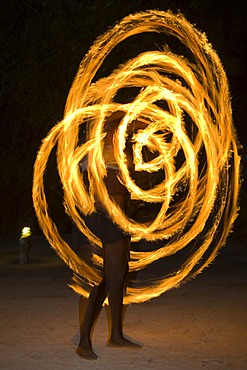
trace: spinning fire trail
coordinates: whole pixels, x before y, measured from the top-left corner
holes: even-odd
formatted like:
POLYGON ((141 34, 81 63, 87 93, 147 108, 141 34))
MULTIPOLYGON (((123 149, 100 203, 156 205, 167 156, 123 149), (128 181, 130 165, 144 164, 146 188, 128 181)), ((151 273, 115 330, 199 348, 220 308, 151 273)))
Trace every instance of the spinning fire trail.
POLYGON ((237 214, 237 204, 239 188, 239 160, 237 142, 233 125, 227 78, 217 54, 202 33, 198 32, 183 16, 161 11, 147 11, 128 16, 102 36, 98 38, 82 61, 68 96, 63 120, 54 127, 43 141, 34 166, 33 201, 39 222, 50 244, 75 273, 73 289, 87 297, 92 285, 99 283, 102 258, 98 255, 93 256, 94 265, 88 263, 78 256, 63 239, 50 215, 44 185, 44 175, 52 149, 56 146, 58 171, 63 188, 65 210, 81 232, 85 234, 91 243, 100 248, 102 242, 86 227, 82 215, 93 214, 96 197, 102 203, 108 214, 121 229, 130 234, 132 242, 145 241, 152 242, 152 250, 131 250, 130 271, 139 271, 162 258, 178 255, 183 258, 178 268, 151 280, 131 285, 127 288, 125 303, 142 302, 158 296, 167 290, 177 286, 183 281, 196 276, 214 259, 219 249, 225 242, 237 214), (106 119, 121 111, 118 128, 114 136, 114 155, 120 170, 120 180, 129 192, 132 202, 146 206, 152 205, 156 211, 151 219, 140 221, 124 213, 108 195, 103 179, 107 172, 103 155, 106 119), (166 44, 162 50, 144 52, 131 59, 107 76, 92 83, 93 78, 107 56, 122 41, 134 35, 152 32, 167 35, 175 39, 188 49, 193 58, 193 62, 170 51, 166 44), (162 174, 152 187, 142 187, 128 168, 126 151, 127 141, 131 143, 134 174, 153 176, 162 174), (119 89, 137 88, 138 92, 130 103, 117 103, 115 97, 119 89), (79 166, 86 157, 92 164, 88 170, 89 188, 86 184, 79 166), (90 120, 90 130, 84 143, 79 142, 79 132, 90 120), (136 122, 141 123, 143 127, 133 131, 136 122), (144 158, 145 152, 152 155, 144 158))

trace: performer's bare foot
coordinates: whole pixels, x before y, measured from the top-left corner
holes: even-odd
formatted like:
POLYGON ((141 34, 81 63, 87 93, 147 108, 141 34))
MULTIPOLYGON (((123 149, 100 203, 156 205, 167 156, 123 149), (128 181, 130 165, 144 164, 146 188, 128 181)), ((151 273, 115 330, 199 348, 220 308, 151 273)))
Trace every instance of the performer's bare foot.
POLYGON ((79 345, 76 350, 76 352, 81 358, 89 360, 96 360, 97 358, 97 356, 93 351, 91 347, 87 348, 84 348, 79 345))
POLYGON ((122 337, 114 338, 110 338, 107 343, 107 346, 112 347, 122 347, 137 348, 141 348, 141 345, 140 345, 136 343, 132 342, 129 340, 121 336, 122 337))

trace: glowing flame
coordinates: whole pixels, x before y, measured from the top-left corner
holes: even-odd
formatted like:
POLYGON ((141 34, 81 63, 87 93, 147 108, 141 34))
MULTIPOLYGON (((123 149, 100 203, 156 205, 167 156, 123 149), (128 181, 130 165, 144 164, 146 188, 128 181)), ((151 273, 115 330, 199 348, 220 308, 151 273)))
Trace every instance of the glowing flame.
MULTIPOLYGON (((44 174, 51 151, 57 144, 57 166, 64 192, 64 202, 66 211, 81 232, 87 236, 91 243, 101 247, 101 242, 86 226, 81 216, 95 212, 94 204, 96 196, 104 206, 110 217, 125 231, 131 235, 132 242, 143 240, 157 242, 156 250, 140 251, 131 251, 130 271, 140 271, 158 259, 178 254, 190 246, 190 253, 185 253, 184 260, 176 270, 151 281, 127 287, 125 303, 142 302, 157 296, 201 272, 215 257, 219 249, 223 245, 237 215, 237 204, 239 188, 239 160, 236 136, 233 126, 227 78, 217 54, 202 33, 198 32, 183 16, 161 11, 149 11, 128 16, 96 41, 81 63, 78 72, 68 96, 63 120, 52 129, 41 145, 34 167, 33 197, 34 205, 40 224, 51 245, 75 273, 73 289, 87 297, 91 284, 97 284, 101 279, 99 271, 79 257, 61 237, 56 226, 50 217, 44 187, 44 174), (193 54, 194 63, 187 61, 183 56, 175 55, 166 47, 162 50, 143 53, 130 60, 106 77, 92 83, 93 78, 107 56, 117 44, 129 37, 145 32, 156 32, 174 36, 193 54), (127 216, 109 197, 103 179, 106 174, 106 167, 104 159, 104 143, 106 119, 112 120, 118 118, 119 124, 114 136, 114 155, 120 170, 120 180, 127 188, 133 201, 140 201, 145 205, 152 203, 159 206, 154 218, 144 222, 139 222, 127 216), (144 172, 150 175, 163 171, 163 178, 150 189, 142 189, 130 173, 126 151, 126 141, 131 134, 133 164, 135 173, 144 172), (131 103, 124 104, 115 103, 114 98, 120 88, 138 87, 140 91, 131 103), (80 164, 86 156, 93 165, 88 169, 90 186, 88 191, 80 170, 80 164), (89 120, 91 124, 87 142, 78 145, 79 131, 89 120), (143 157, 144 149, 155 155, 149 160, 143 157), (159 107, 158 101, 166 102, 166 109, 159 107), (186 123, 185 114, 189 119, 190 124, 186 123)), ((102 259, 95 255, 93 260, 96 265, 102 265, 102 259)))

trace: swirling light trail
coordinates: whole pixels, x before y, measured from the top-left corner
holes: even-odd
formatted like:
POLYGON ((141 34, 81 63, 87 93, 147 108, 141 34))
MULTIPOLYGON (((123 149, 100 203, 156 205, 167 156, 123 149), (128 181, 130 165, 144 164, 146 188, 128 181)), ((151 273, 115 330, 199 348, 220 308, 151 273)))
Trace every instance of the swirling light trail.
POLYGON ((57 145, 57 165, 64 193, 64 203, 66 211, 81 232, 85 234, 91 243, 101 248, 101 242, 84 223, 81 213, 87 215, 95 211, 94 205, 96 196, 104 206, 109 216, 125 231, 131 235, 132 242, 143 240, 156 243, 156 250, 131 251, 130 271, 139 271, 162 258, 179 254, 189 247, 181 265, 174 271, 127 288, 125 303, 142 302, 157 296, 201 272, 215 257, 219 249, 224 243, 236 217, 239 188, 239 159, 237 141, 233 125, 227 78, 218 56, 203 34, 198 31, 181 15, 152 10, 127 16, 120 23, 98 38, 82 61, 68 96, 63 120, 54 127, 43 141, 34 166, 33 201, 39 222, 50 244, 75 273, 73 289, 84 296, 88 296, 91 285, 99 283, 101 277, 100 270, 94 266, 102 266, 102 258, 97 255, 93 257, 94 267, 80 258, 62 238, 50 216, 44 187, 44 174, 52 149, 57 145), (178 39, 192 54, 193 62, 170 51, 166 45, 162 50, 142 53, 131 59, 107 76, 92 83, 93 78, 107 56, 119 43, 131 36, 147 32, 162 33, 178 39), (133 201, 158 205, 158 210, 152 220, 140 222, 126 215, 109 196, 103 179, 106 174, 106 167, 103 154, 106 123, 118 118, 119 124, 114 136, 114 155, 120 169, 120 180, 127 188, 133 201), (134 173, 145 172, 151 175, 163 170, 163 177, 151 188, 143 190, 129 170, 125 147, 131 133, 134 173), (117 103, 114 99, 119 89, 138 87, 139 92, 132 102, 124 104, 117 103), (90 186, 88 191, 80 169, 80 164, 86 156, 92 165, 88 170, 90 186), (90 121, 90 129, 87 142, 79 144, 79 130, 90 121), (143 158, 144 149, 156 154, 150 159, 143 158), (166 108, 158 106, 160 101, 166 102, 166 108))

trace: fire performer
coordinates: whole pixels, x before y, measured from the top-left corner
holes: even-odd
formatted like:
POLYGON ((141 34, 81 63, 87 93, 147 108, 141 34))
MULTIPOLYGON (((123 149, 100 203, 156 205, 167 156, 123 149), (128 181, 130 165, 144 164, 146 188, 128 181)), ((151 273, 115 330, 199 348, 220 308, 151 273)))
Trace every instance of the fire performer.
MULTIPOLYGON (((101 239, 103 247, 103 278, 99 285, 95 286, 92 290, 86 303, 86 308, 84 314, 80 311, 80 340, 76 352, 80 357, 87 359, 96 359, 97 357, 92 348, 91 338, 94 325, 101 311, 104 301, 108 296, 110 319, 110 331, 107 345, 114 347, 133 347, 137 348, 141 346, 125 338, 123 334, 123 299, 125 291, 129 268, 128 264, 130 257, 130 237, 120 229, 108 216, 102 204, 96 200, 95 206, 96 212, 86 217, 85 221, 88 227, 101 239)), ((115 112, 107 121, 105 125, 106 137, 105 135, 103 154, 107 170, 107 175, 104 181, 111 199, 121 208, 124 213, 128 213, 129 201, 129 194, 127 190, 118 178, 119 168, 114 155, 113 137, 120 119, 124 115, 120 112, 115 112)), ((87 159, 81 163, 81 169, 85 173, 90 164, 87 159)), ((84 299, 80 296, 79 310, 83 312, 84 299)), ((130 159, 128 164, 132 165, 130 159)))
POLYGON ((139 346, 124 338, 122 326, 122 316, 123 304, 143 302, 154 298, 194 277, 213 261, 219 250, 224 244, 238 213, 239 174, 240 162, 238 143, 232 120, 231 104, 227 78, 219 58, 204 34, 200 33, 180 14, 152 10, 127 16, 114 27, 98 38, 82 61, 68 96, 63 120, 54 126, 42 143, 34 165, 33 190, 33 200, 37 217, 47 239, 57 253, 74 272, 72 289, 84 297, 89 296, 81 326, 81 336, 77 351, 80 356, 89 359, 97 358, 92 348, 91 338, 94 324, 107 296, 111 312, 112 326, 108 342, 111 346, 139 346), (84 257, 80 258, 62 237, 57 226, 52 219, 45 191, 45 173, 52 150, 57 146, 56 156, 58 172, 64 192, 64 209, 81 233, 87 237, 91 244, 100 247, 103 257, 92 254, 92 267, 84 257), (120 66, 109 75, 98 80, 96 74, 106 58, 117 45, 129 37, 148 32, 174 36, 183 48, 189 48, 188 59, 172 52, 166 44, 159 50, 141 53, 120 66), (136 280, 137 286, 126 286, 128 272, 140 271, 159 260, 171 256, 178 257, 178 263, 160 276, 152 277, 144 282, 136 280), (116 102, 119 92, 130 87, 139 90, 134 100, 127 104, 116 102), (140 221, 140 215, 126 214, 130 198, 144 208, 148 218, 140 221), (162 242, 149 250, 129 250, 130 239, 133 244, 142 240, 149 242, 162 242), (84 144, 80 146, 80 130, 86 124, 89 136, 84 144), (138 181, 143 175, 158 179, 145 186, 138 181), (130 146, 131 160, 134 165, 134 178, 128 165, 127 151, 130 146), (147 206, 155 207, 154 217, 150 218, 147 206), (103 275, 98 271, 103 267, 103 275), (138 127, 139 122, 145 127, 138 127))

